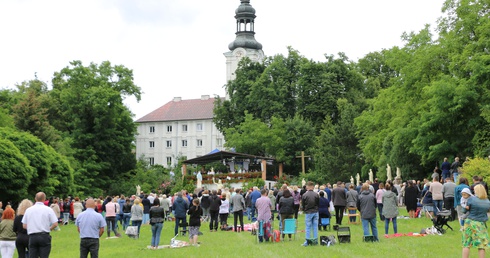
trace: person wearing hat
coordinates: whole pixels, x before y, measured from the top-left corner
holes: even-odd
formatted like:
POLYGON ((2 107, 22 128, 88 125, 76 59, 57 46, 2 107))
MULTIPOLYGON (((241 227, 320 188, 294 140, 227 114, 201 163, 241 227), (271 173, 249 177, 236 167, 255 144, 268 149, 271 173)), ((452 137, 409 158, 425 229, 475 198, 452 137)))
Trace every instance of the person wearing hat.
POLYGON ((468 195, 469 197, 466 206, 463 206, 463 212, 469 211, 468 217, 464 220, 463 239, 463 244, 462 257, 465 258, 469 257, 470 251, 470 247, 474 247, 478 248, 478 253, 479 257, 485 257, 485 252, 489 245, 489 240, 487 228, 485 223, 489 220, 487 214, 490 210, 490 202, 488 199, 486 190, 482 184, 476 185, 474 189, 475 195, 471 197, 471 193, 468 193, 467 188, 463 189, 463 195, 468 195))
POLYGON ((463 216, 462 207, 460 201, 462 197, 462 190, 468 188, 469 190, 468 180, 464 177, 460 177, 459 179, 459 183, 456 187, 455 189, 454 200, 454 206, 456 209, 458 217, 460 221, 460 228, 462 231, 464 221, 461 218, 462 214, 463 216))
MULTIPOLYGON (((464 188, 461 193, 462 195, 460 202, 461 204, 462 209, 465 210, 467 206, 469 198, 473 196, 473 195, 470 190, 470 188, 464 188)), ((464 221, 468 216, 469 215, 469 211, 467 209, 465 213, 464 211, 463 213, 460 217, 460 219, 464 221)))

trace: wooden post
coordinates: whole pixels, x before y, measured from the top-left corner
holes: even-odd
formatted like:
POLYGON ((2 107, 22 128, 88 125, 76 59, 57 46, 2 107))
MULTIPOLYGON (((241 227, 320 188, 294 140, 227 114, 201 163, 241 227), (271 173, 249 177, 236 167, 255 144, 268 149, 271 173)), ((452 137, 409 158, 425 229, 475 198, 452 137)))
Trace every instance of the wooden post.
POLYGON ((305 173, 305 157, 309 158, 309 156, 305 156, 304 151, 301 151, 301 156, 296 156, 296 158, 301 158, 302 166, 302 174, 304 177, 305 173))
POLYGON ((266 178, 266 168, 267 162, 264 158, 262 161, 263 172, 262 170, 262 178, 265 182, 266 178))
POLYGON ((283 178, 282 177, 283 171, 283 163, 281 163, 283 162, 279 163, 279 179, 283 178))
POLYGON ((183 169, 182 171, 184 176, 187 174, 187 168, 186 164, 184 164, 182 165, 183 169))

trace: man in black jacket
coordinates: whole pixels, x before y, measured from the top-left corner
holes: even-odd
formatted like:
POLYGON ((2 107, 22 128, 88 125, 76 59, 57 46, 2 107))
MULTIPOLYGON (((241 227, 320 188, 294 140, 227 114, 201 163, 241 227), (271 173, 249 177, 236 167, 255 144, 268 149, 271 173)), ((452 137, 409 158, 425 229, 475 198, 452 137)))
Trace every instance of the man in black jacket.
MULTIPOLYGON (((319 198, 318 194, 313 191, 314 187, 314 182, 309 181, 306 186, 307 192, 302 195, 302 200, 303 210, 305 214, 305 223, 306 227, 305 232, 306 239, 310 238, 311 231, 313 235, 313 239, 318 239, 318 224, 319 216, 318 212, 319 198)), ((306 240, 303 246, 307 246, 308 242, 306 240)))
POLYGON ((210 218, 211 216, 209 227, 211 232, 216 231, 217 231, 218 225, 218 220, 219 208, 221 204, 221 200, 219 196, 217 196, 217 191, 213 189, 211 197, 210 212, 210 218))

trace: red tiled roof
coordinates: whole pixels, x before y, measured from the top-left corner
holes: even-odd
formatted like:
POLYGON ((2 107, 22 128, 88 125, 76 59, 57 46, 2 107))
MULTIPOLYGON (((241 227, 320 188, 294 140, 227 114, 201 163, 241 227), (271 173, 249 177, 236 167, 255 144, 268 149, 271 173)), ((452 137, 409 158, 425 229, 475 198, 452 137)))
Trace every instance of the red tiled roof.
POLYGON ((210 97, 211 98, 203 100, 201 99, 181 100, 177 101, 172 100, 159 108, 155 110, 144 116, 136 121, 138 123, 146 122, 167 121, 192 120, 207 119, 213 119, 214 98, 210 97))

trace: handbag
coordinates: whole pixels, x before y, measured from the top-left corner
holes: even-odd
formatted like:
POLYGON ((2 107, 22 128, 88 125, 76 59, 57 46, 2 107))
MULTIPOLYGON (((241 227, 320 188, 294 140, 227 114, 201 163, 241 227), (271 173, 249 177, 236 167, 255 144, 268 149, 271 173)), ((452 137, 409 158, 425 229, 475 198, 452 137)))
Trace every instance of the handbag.
POLYGON ((133 238, 138 236, 138 226, 128 226, 125 232, 126 236, 127 234, 128 236, 133 238))

